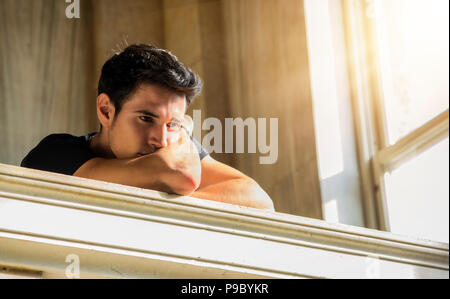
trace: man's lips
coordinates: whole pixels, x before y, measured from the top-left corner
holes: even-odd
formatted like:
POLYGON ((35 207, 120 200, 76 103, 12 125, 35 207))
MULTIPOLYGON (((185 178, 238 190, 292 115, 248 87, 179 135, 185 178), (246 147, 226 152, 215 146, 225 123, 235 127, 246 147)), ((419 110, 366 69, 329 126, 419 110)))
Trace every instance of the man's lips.
POLYGON ((139 157, 142 156, 148 155, 154 153, 159 149, 155 148, 149 148, 145 151, 139 152, 137 154, 139 157))

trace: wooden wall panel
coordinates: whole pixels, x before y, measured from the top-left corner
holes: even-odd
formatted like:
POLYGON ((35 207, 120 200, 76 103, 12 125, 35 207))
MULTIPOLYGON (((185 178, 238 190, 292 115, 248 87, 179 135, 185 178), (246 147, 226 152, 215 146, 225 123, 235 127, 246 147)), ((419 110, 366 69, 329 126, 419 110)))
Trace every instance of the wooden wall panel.
POLYGON ((279 118, 278 162, 272 165, 259 165, 259 154, 236 154, 238 168, 256 179, 267 191, 274 200, 277 211, 318 218, 322 218, 320 188, 317 163, 307 49, 303 1, 293 0, 224 0, 223 3, 228 61, 228 77, 231 109, 233 117, 254 117, 279 118))
MULTIPOLYGON (((164 27, 164 47, 177 56, 178 59, 198 74, 204 81, 202 49, 199 16, 199 4, 197 0, 163 0, 164 27)), ((193 109, 200 109, 205 115, 207 108, 204 99, 204 93, 202 93, 192 104, 189 110, 190 113, 193 109)))
MULTIPOLYGON (((164 36, 165 40, 165 47, 175 54, 180 60, 200 75, 204 83, 202 92, 188 110, 188 114, 192 115, 193 110, 200 110, 204 121, 207 117, 214 117, 225 123, 224 119, 230 116, 230 104, 229 100, 226 67, 227 67, 224 30, 223 25, 222 2, 218 0, 164 0, 165 30, 164 36)), ((235 154, 211 153, 214 158, 231 166, 236 166, 235 154)), ((203 131, 203 137, 209 132, 203 131)))
POLYGON ((162 0, 134 0, 130 1, 118 0, 92 0, 93 22, 94 49, 95 65, 95 77, 98 84, 98 79, 103 65, 114 53, 119 52, 128 44, 139 43, 143 43, 152 44, 160 47, 164 47, 164 27, 162 9, 162 0))
POLYGON ((1 0, 0 5, 0 81, 0 134, 0 162, 17 165, 31 148, 46 135, 57 132, 67 132, 79 135, 85 134, 94 124, 93 116, 90 112, 93 90, 90 86, 92 79, 90 52, 91 39, 89 33, 89 6, 82 5, 81 19, 67 19, 65 15, 66 3, 62 1, 52 0, 1 0))
POLYGON ((274 200, 277 211, 318 218, 322 217, 320 188, 318 175, 309 74, 306 39, 302 1, 292 0, 277 1, 273 0, 164 0, 164 46, 178 56, 180 60, 200 74, 205 83, 202 94, 193 105, 191 109, 201 109, 203 119, 216 116, 224 126, 226 117, 256 118, 261 117, 269 118, 274 117, 279 119, 279 159, 275 165, 259 165, 259 154, 213 154, 213 157, 239 169, 257 180, 274 200))

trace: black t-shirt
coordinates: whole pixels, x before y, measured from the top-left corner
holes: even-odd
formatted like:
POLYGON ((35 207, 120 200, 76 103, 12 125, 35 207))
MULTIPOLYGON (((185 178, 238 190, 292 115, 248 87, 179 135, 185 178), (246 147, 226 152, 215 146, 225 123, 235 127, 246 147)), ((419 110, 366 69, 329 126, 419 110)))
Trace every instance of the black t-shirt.
MULTIPOLYGON (((68 134, 53 134, 46 137, 33 149, 28 154, 21 163, 21 167, 31 168, 46 171, 54 172, 69 175, 73 175, 84 163, 93 158, 99 157, 89 148, 89 139, 97 133, 91 133, 84 136, 79 136, 79 137, 68 134)), ((198 141, 191 137, 198 150, 200 158, 201 159, 208 155, 204 148, 200 145, 198 141)))

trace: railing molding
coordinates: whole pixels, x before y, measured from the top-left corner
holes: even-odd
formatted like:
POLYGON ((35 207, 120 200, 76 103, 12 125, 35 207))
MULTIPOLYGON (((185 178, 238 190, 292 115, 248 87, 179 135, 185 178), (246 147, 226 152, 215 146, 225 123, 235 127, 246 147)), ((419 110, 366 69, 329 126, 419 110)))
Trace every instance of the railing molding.
POLYGON ((42 273, 42 277, 65 277, 66 258, 70 253, 79 256, 81 277, 167 278, 449 278, 449 245, 363 228, 325 222, 319 220, 186 197, 169 195, 164 193, 0 164, 0 265, 42 273))

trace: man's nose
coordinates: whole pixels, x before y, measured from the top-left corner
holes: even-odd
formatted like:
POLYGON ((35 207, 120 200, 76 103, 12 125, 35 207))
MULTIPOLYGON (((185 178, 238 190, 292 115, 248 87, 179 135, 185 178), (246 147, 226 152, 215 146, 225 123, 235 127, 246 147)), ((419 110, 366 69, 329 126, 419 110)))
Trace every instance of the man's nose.
POLYGON ((168 142, 167 137, 168 139, 167 129, 166 125, 162 125, 154 130, 150 139, 150 143, 155 145, 155 146, 159 148, 163 148, 168 146, 168 142))

